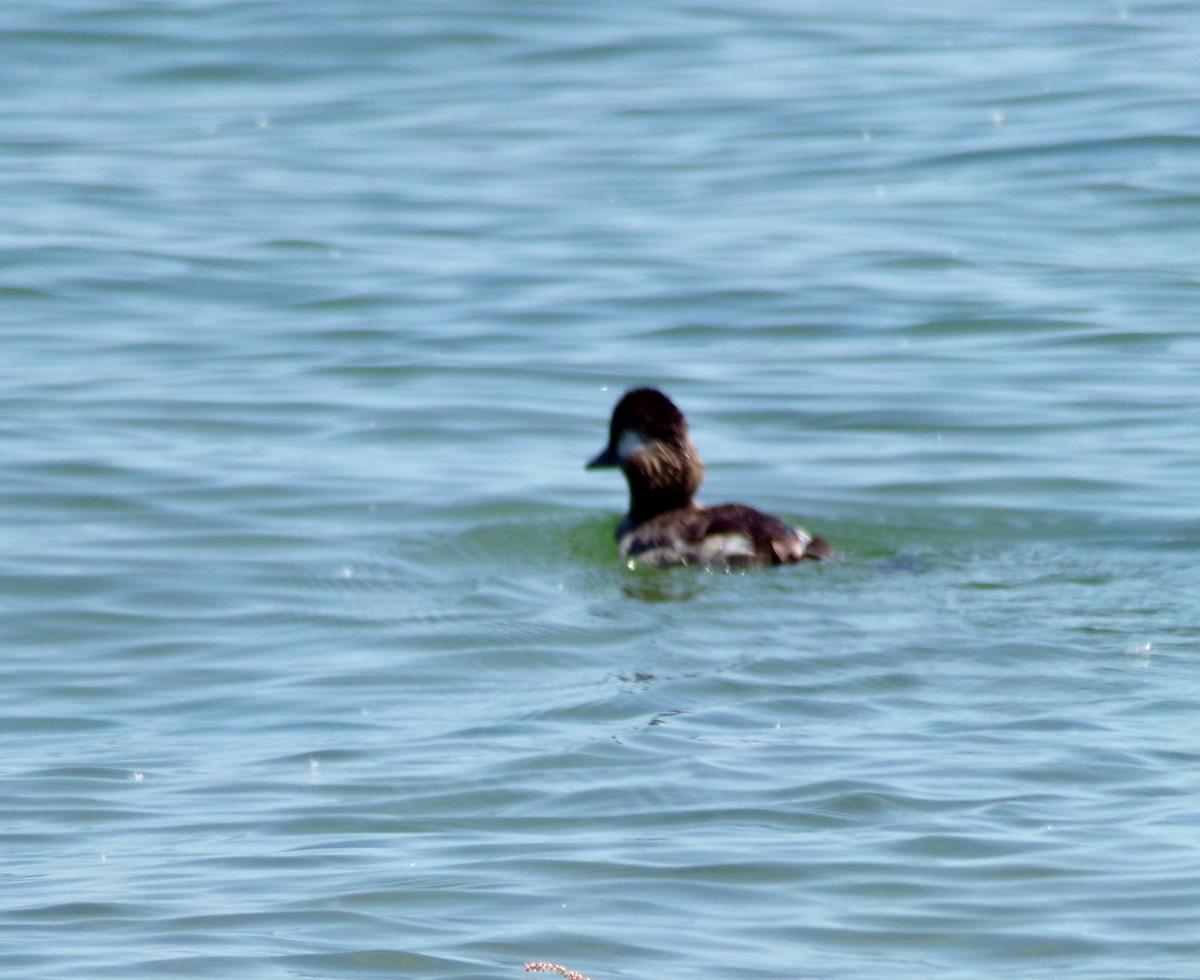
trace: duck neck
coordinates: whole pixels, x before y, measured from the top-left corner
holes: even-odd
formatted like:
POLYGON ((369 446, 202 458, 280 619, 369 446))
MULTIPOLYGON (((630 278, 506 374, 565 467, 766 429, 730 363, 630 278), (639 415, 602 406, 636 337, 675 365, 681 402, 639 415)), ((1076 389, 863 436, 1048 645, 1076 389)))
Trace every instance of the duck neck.
POLYGON ((692 447, 688 446, 681 452, 665 452, 653 453, 638 460, 636 465, 623 466, 630 493, 630 505, 626 523, 635 526, 666 512, 682 508, 693 509, 698 508, 693 497, 703 481, 704 466, 692 447))
POLYGON ((661 514, 682 508, 693 509, 698 507, 691 494, 672 491, 657 490, 652 488, 636 489, 631 484, 630 491, 630 505, 626 520, 630 526, 639 525, 661 514))

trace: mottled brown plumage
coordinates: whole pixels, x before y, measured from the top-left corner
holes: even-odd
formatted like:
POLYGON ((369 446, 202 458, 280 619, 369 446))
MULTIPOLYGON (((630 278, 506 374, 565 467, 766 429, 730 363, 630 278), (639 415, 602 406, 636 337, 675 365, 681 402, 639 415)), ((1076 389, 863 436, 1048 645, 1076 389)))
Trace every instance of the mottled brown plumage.
POLYGON ((619 467, 626 477, 630 494, 630 509, 615 530, 622 556, 650 565, 702 564, 740 567, 771 565, 803 560, 832 558, 833 552, 827 543, 772 516, 742 504, 726 504, 704 509, 693 499, 704 478, 704 465, 689 434, 685 417, 669 398, 655 388, 636 388, 626 393, 615 406, 610 424, 608 444, 589 464, 588 468, 619 467))

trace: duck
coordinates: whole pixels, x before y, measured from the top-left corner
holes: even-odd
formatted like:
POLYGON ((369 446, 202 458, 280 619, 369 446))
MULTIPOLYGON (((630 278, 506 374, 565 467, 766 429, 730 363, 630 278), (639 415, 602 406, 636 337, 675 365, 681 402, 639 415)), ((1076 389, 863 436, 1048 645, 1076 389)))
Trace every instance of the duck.
POLYGON ((606 447, 586 464, 586 469, 620 468, 629 488, 629 510, 614 529, 620 555, 630 563, 656 567, 696 565, 708 567, 751 568, 833 558, 835 553, 826 540, 740 502, 703 507, 694 498, 704 479, 705 466, 690 435, 686 417, 671 399, 655 387, 640 387, 627 390, 613 408, 606 447))

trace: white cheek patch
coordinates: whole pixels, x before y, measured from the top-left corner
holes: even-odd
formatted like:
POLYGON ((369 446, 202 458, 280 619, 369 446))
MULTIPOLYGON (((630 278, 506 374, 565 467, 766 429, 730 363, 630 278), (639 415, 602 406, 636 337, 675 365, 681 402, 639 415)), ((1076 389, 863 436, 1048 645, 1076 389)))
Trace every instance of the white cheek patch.
POLYGON ((620 435, 617 442, 616 452, 619 459, 624 460, 629 458, 644 450, 650 445, 640 433, 631 429, 625 429, 620 435))

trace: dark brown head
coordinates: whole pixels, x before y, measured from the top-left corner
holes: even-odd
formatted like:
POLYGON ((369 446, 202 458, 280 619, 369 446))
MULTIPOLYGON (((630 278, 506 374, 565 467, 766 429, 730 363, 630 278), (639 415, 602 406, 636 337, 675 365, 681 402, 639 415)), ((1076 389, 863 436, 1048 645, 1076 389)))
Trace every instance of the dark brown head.
POLYGON ((703 480, 704 466, 689 435, 686 419, 670 399, 655 388, 637 388, 627 392, 615 406, 610 424, 609 440, 604 450, 587 464, 587 468, 621 467, 629 484, 631 501, 628 520, 639 523, 666 511, 691 505, 693 496, 703 480))

